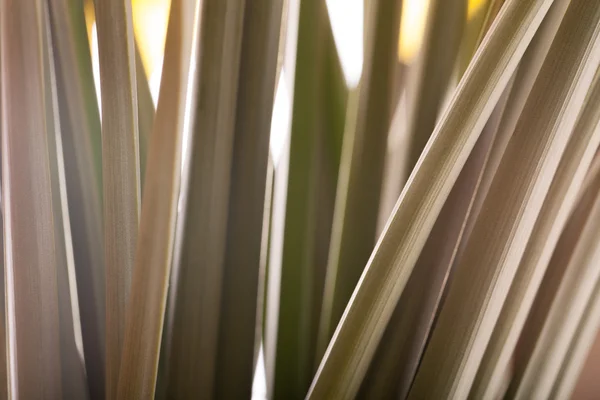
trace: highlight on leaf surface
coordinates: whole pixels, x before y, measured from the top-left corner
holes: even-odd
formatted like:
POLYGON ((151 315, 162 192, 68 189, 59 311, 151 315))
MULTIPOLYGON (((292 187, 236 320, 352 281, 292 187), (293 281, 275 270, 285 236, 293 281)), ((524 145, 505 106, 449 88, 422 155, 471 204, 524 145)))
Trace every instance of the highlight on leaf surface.
POLYGON ((0 367, 0 397, 102 399, 226 398, 255 399, 574 398, 594 390, 591 381, 600 341, 600 200, 600 2, 585 0, 0 0, 0 209, 2 224, 2 309, 0 367))

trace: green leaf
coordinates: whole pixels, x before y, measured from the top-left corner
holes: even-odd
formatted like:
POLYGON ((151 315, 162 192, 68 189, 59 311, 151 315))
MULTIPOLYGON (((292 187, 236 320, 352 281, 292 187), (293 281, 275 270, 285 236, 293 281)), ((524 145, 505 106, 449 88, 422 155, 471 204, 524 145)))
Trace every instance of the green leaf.
POLYGON ((268 392, 275 398, 300 398, 305 395, 317 362, 315 351, 318 323, 329 243, 340 150, 347 89, 328 19, 325 2, 311 1, 300 4, 289 3, 289 33, 294 34, 293 26, 298 22, 297 38, 289 37, 286 44, 284 70, 287 78, 294 82, 281 81, 288 89, 293 85, 293 105, 290 137, 275 169, 275 175, 269 263, 265 325, 265 358, 268 392), (293 65, 295 57, 297 65, 293 65))
POLYGON ((93 79, 91 61, 83 10, 83 2, 79 0, 50 0, 49 4, 56 71, 58 98, 67 190, 79 303, 86 372, 91 394, 97 398, 104 398, 105 322, 105 303, 104 248, 102 200, 102 173, 100 121, 93 79))
POLYGON ((376 233, 387 141, 391 118, 396 60, 397 33, 399 29, 400 13, 400 0, 374 2, 370 4, 367 39, 362 77, 358 87, 349 94, 346 122, 335 202, 334 215, 320 321, 317 354, 318 358, 322 357, 327 345, 362 272, 377 238, 376 233))
POLYGON ((407 132, 409 143, 409 164, 407 170, 409 174, 413 169, 430 137, 435 127, 437 118, 447 91, 457 56, 466 20, 467 8, 467 0, 431 0, 429 5, 423 44, 415 64, 408 73, 407 82, 407 103, 408 111, 407 132))
POLYGON ((401 296, 376 352, 360 392, 366 398, 400 397, 405 398, 408 393, 436 316, 459 246, 464 235, 466 217, 470 215, 477 190, 497 132, 498 126, 506 105, 506 101, 512 85, 509 84, 479 138, 448 197, 421 253, 405 289, 401 296))
POLYGON ((502 371, 507 368, 518 338, 553 251, 573 206, 597 147, 600 143, 600 131, 596 132, 596 126, 600 118, 598 111, 600 104, 600 90, 597 76, 596 77, 571 138, 560 163, 519 266, 501 313, 487 348, 472 390, 475 397, 490 396, 500 387, 502 371))

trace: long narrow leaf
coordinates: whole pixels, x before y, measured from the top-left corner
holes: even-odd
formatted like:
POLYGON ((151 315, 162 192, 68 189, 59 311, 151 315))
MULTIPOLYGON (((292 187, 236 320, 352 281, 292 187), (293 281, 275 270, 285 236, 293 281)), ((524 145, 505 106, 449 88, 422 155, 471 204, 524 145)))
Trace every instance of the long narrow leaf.
POLYGON ((327 11, 325 2, 310 0, 289 4, 288 41, 285 52, 284 72, 287 79, 286 88, 293 88, 291 126, 284 151, 276 167, 273 208, 273 221, 267 302, 266 336, 265 341, 267 375, 269 394, 276 398, 302 398, 306 393, 315 368, 315 351, 319 308, 321 301, 328 245, 327 220, 331 221, 331 201, 335 176, 335 147, 332 133, 325 126, 327 120, 323 118, 323 105, 327 98, 325 90, 332 82, 325 83, 328 52, 334 50, 331 33, 327 29, 327 11), (297 65, 291 65, 294 58, 297 65))
POLYGON ((571 398, 579 377, 584 367, 585 362, 596 339, 600 328, 600 283, 597 283, 594 289, 581 320, 576 333, 567 351, 565 359, 562 364, 560 372, 552 388, 552 398, 557 399, 571 398))
POLYGON ((122 350, 126 308, 131 284, 131 277, 134 260, 140 204, 139 145, 137 90, 135 66, 135 43, 133 32, 130 1, 120 0, 95 0, 95 11, 98 36, 98 45, 102 110, 102 142, 104 213, 104 229, 106 288, 106 389, 108 398, 115 398, 119 376, 119 367, 122 350))
POLYGON ((41 1, 21 2, 1 1, 0 6, 0 18, 2 101, 2 184, 5 244, 7 345, 9 362, 8 375, 11 398, 62 398, 59 311, 57 287, 57 258, 55 244, 46 119, 45 82, 44 67, 42 55, 44 30, 41 1), (31 188, 35 188, 37 195, 31 196, 31 188))
POLYGON ((137 45, 135 51, 135 56, 137 96, 137 111, 139 135, 139 157, 140 183, 143 191, 143 186, 146 167, 146 162, 148 150, 148 146, 150 139, 155 113, 155 106, 150 91, 148 79, 143 67, 143 65, 137 45))
POLYGON ((407 133, 410 144, 408 172, 410 173, 420 156, 435 127, 437 117, 447 90, 459 48, 460 40, 462 36, 467 12, 467 2, 463 0, 431 0, 428 9, 428 15, 424 43, 415 65, 409 74, 407 86, 408 97, 407 102, 408 111, 407 133))
POLYGON ((180 185, 182 136, 186 125, 186 105, 191 102, 191 94, 195 92, 196 80, 190 80, 190 72, 199 67, 192 64, 195 55, 200 26, 198 20, 201 6, 190 0, 172 0, 165 50, 165 58, 161 83, 161 93, 149 148, 147 176, 144 189, 144 203, 141 216, 126 324, 117 395, 117 399, 152 398, 155 390, 158 365, 159 348, 161 340, 168 284, 172 260, 177 206, 180 185))
POLYGON ((498 128, 499 122, 503 114, 508 96, 512 85, 509 85, 485 127, 448 197, 415 266, 415 270, 411 276, 387 327, 361 390, 369 398, 377 398, 397 396, 402 398, 406 397, 414 377, 446 286, 465 227, 465 221, 471 210, 475 195, 498 128))
POLYGON ((400 0, 383 0, 371 2, 367 11, 370 16, 367 27, 367 39, 362 78, 357 89, 352 92, 349 99, 336 196, 331 241, 329 252, 318 338, 318 358, 324 353, 327 345, 370 255, 376 240, 376 232, 387 140, 391 120, 393 83, 396 61, 395 51, 400 18, 400 0))
POLYGON ((86 371, 91 393, 98 398, 104 398, 105 323, 104 244, 102 210, 102 173, 100 121, 93 79, 89 45, 87 38, 82 0, 49 0, 49 4, 56 70, 61 130, 63 141, 65 172, 77 282, 86 371))
POLYGON ((473 203, 472 211, 466 223, 464 239, 458 250, 457 259, 461 257, 482 207, 505 150, 518 122, 524 107, 555 36, 570 0, 555 0, 552 5, 524 55, 515 75, 513 87, 507 100, 507 106, 499 125, 497 134, 494 140, 476 196, 473 203))
POLYGON ((358 385, 364 375, 379 341, 417 260, 418 256, 453 185, 493 108, 509 80, 532 37, 552 2, 543 0, 527 2, 513 1, 507 3, 460 84, 453 99, 442 117, 411 176, 363 274, 329 346, 328 350, 313 382, 309 397, 320 398, 351 397, 358 389, 358 385), (359 353, 353 349, 362 349, 359 353))
POLYGON ((262 309, 262 305, 258 304, 259 289, 264 287, 260 280, 262 229, 268 229, 268 216, 265 224, 263 214, 265 206, 265 192, 269 154, 269 140, 271 124, 283 1, 279 0, 255 0, 246 4, 242 45, 239 67, 239 81, 231 171, 227 231, 223 269, 223 282, 216 368, 215 398, 250 398, 254 367, 254 356, 261 339, 256 337, 257 329, 257 310, 262 309))
POLYGON ((507 367, 523 325, 557 242, 575 202, 587 171, 600 141, 600 83, 596 77, 576 126, 572 137, 566 149, 544 203, 509 292, 496 326, 485 353, 471 394, 477 398, 493 398, 500 384, 502 373, 507 367))
MULTIPOLYGON (((239 80, 245 1, 232 1, 208 0, 203 2, 203 8, 199 23, 202 28, 199 38, 198 68, 199 72, 195 111, 191 121, 192 128, 189 152, 189 177, 182 195, 185 199, 182 244, 180 261, 176 261, 177 276, 170 355, 167 361, 167 398, 197 398, 204 394, 216 393, 217 366, 219 347, 219 328, 222 306, 224 265, 227 236, 229 200, 232 182, 231 173, 235 128, 236 98, 239 80)), ((254 337, 249 338, 251 361, 253 354, 254 337)), ((254 334, 254 325, 252 320, 246 328, 254 334)), ((259 284, 256 280, 245 284, 253 287, 259 284)), ((243 391, 250 388, 235 387, 231 389, 243 391)), ((255 238, 260 242, 260 234, 255 238)))
POLYGON ((55 247, 57 266, 57 286, 58 296, 62 388, 64 397, 85 399, 90 397, 86 376, 83 351, 79 304, 77 292, 76 279, 70 220, 66 187, 61 126, 60 122, 54 62, 54 53, 51 43, 50 23, 47 4, 43 4, 43 55, 44 69, 46 125, 48 144, 48 154, 52 199, 55 247))

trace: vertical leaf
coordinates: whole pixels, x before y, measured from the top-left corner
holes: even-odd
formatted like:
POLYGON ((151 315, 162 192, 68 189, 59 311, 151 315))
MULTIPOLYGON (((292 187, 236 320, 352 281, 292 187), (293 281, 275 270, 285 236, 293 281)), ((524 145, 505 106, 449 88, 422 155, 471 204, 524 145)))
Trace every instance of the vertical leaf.
POLYGON ((407 104, 408 110, 407 133, 410 146, 408 172, 413 169, 430 137, 435 127, 438 114, 447 91, 457 56, 465 24, 467 11, 467 0, 431 0, 428 9, 428 15, 423 45, 417 60, 407 78, 407 104))
POLYGON ((42 55, 43 43, 42 1, 20 2, 2 1, 0 5, 2 101, 2 171, 6 282, 6 316, 8 337, 7 344, 9 363, 10 398, 62 398, 59 324, 59 309, 57 287, 57 269, 49 162, 46 112, 45 79, 42 55))
POLYGON ((89 45, 87 37, 82 0, 49 0, 56 71, 61 131, 63 142, 66 181, 77 283, 86 370, 90 391, 94 398, 104 398, 104 371, 105 349, 104 345, 105 309, 104 242, 102 222, 102 170, 100 121, 93 79, 89 45))
POLYGON ((139 157, 140 183, 142 190, 145 175, 148 146, 155 114, 155 107, 151 95, 148 81, 139 52, 138 45, 135 48, 135 58, 137 98, 137 112, 139 135, 138 139, 139 143, 139 157))
POLYGON ((135 251, 140 204, 139 147, 137 89, 135 66, 135 44, 132 25, 131 4, 129 0, 95 0, 95 11, 97 28, 102 108, 102 144, 104 211, 104 231, 106 286, 106 388, 109 399, 116 396, 124 330, 126 306, 128 301, 135 251))
POLYGON ((181 166, 181 144, 186 122, 185 111, 191 94, 195 92, 195 80, 189 81, 190 71, 196 66, 190 61, 194 59, 200 26, 198 19, 201 6, 190 0, 172 0, 165 50, 165 58, 161 83, 161 92, 149 148, 144 199, 137 242, 134 268, 124 336, 117 394, 117 399, 152 398, 155 390, 159 350, 162 332, 168 283, 173 254, 175 222, 179 193, 181 166))
MULTIPOLYGON (((191 142, 188 148, 189 176, 181 194, 185 196, 182 244, 180 259, 176 260, 177 276, 174 304, 170 354, 167 363, 166 398, 191 398, 217 395, 219 390, 227 391, 214 383, 220 377, 217 370, 218 361, 231 362, 231 358, 219 359, 220 339, 230 332, 219 333, 222 301, 227 302, 237 293, 223 292, 223 278, 228 236, 228 216, 232 179, 232 168, 236 122, 236 99, 240 74, 245 1, 208 0, 203 2, 199 23, 202 28, 199 38, 198 69, 198 89, 192 124, 191 142)), ((246 327, 251 334, 246 343, 250 345, 249 353, 244 354, 250 361, 247 373, 251 374, 255 326, 252 320, 246 327)), ((249 386, 230 388, 250 394, 249 386)), ((243 282, 248 287, 256 287, 259 281, 257 276, 254 282, 243 282)), ((256 250, 260 251, 260 230, 256 238, 258 243, 256 250)), ((235 363, 223 366, 235 368, 235 363)), ((239 151, 237 160, 242 161, 239 151)), ((271 97, 275 90, 270 88, 271 97)), ((262 178, 266 179, 266 169, 262 178)))
POLYGON ((57 286, 58 296, 62 389, 64 397, 85 399, 90 397, 85 370, 80 319, 73 251, 71 229, 65 175, 62 136, 59 113, 54 62, 54 53, 51 43, 51 37, 47 4, 42 4, 44 38, 42 51, 44 67, 46 127, 47 132, 50 180, 51 184, 55 247, 57 266, 57 286))
POLYGON ((327 223, 319 223, 329 218, 328 192, 335 167, 329 168, 335 157, 335 145, 331 146, 321 111, 326 100, 324 74, 327 69, 327 53, 333 49, 326 22, 327 14, 325 2, 311 0, 302 2, 290 2, 288 7, 289 19, 286 28, 289 34, 285 52, 284 70, 289 82, 283 82, 286 88, 293 90, 291 132, 275 170, 272 237, 270 248, 266 319, 265 352, 269 396, 276 398, 300 398, 305 395, 314 369, 317 322, 325 265, 324 255, 328 246, 328 239, 323 233, 327 223), (324 210, 319 210, 319 201, 323 201, 324 210))
POLYGON ((388 133, 390 125, 394 88, 397 35, 399 28, 401 2, 396 0, 383 0, 370 3, 369 16, 363 72, 358 88, 350 94, 341 159, 334 214, 318 340, 318 357, 321 357, 367 262, 376 240, 377 217, 379 208, 388 133))
POLYGON ((246 3, 242 36, 237 99, 231 166, 230 190, 228 204, 227 231, 223 264, 223 281, 216 366, 216 385, 214 394, 215 398, 249 398, 251 394, 255 351, 260 343, 260 336, 256 339, 257 312, 263 305, 258 303, 259 289, 265 286, 258 281, 261 264, 261 231, 268 228, 268 218, 264 224, 265 193, 269 155, 269 142, 282 14, 283 0, 256 0, 246 3))

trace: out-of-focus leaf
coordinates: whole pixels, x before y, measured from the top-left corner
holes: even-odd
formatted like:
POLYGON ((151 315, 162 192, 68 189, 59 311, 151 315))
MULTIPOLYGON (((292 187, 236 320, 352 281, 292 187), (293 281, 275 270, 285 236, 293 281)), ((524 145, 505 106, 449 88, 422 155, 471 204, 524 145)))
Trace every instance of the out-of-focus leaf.
POLYGON ((159 351, 164 318, 168 283, 173 256, 174 235, 180 184, 182 139, 186 121, 186 104, 192 101, 196 86, 196 79, 190 80, 190 69, 199 67, 194 63, 200 30, 199 19, 201 5, 192 0, 173 0, 170 11, 169 25, 167 35, 160 97, 149 147, 144 196, 129 303, 128 307, 117 395, 117 399, 152 398, 155 391, 159 351))
POLYGON ((323 66, 323 51, 327 48, 326 23, 327 13, 325 2, 315 0, 289 3, 287 28, 291 35, 297 34, 297 39, 288 36, 285 52, 284 68, 286 77, 293 81, 293 91, 291 131, 288 141, 275 172, 272 234, 279 237, 271 242, 267 301, 266 340, 265 344, 267 376, 269 395, 275 398, 300 398, 305 395, 314 372, 318 306, 321 295, 325 261, 318 258, 318 206, 322 179, 325 142, 322 127, 321 106, 324 95, 323 66), (295 70, 289 67, 289 60, 296 60, 295 70))
POLYGON ((137 45, 135 51, 135 57, 137 96, 137 112, 139 136, 139 159, 140 181, 141 188, 143 189, 147 155, 151 132, 155 114, 155 108, 151 94, 148 81, 139 52, 137 45))
POLYGON ((482 42, 485 35, 490 28, 493 22, 497 16, 505 0, 483 0, 484 5, 479 7, 475 14, 470 18, 465 27, 465 33, 462 41, 458 58, 458 76, 461 77, 464 73, 470 62, 474 54, 482 42))
POLYGON ((274 98, 282 18, 282 10, 285 0, 256 0, 246 3, 242 39, 242 49, 239 66, 239 82, 231 171, 231 180, 223 272, 224 276, 218 344, 215 398, 250 398, 256 353, 260 349, 262 318, 262 302, 264 283, 268 243, 262 239, 268 240, 270 215, 271 191, 266 191, 266 185, 272 186, 272 166, 268 175, 270 129, 274 98), (265 195, 270 196, 265 206, 265 195))
POLYGON ((57 95, 56 78, 54 63, 54 52, 51 42, 50 24, 47 4, 42 4, 43 46, 42 50, 44 69, 46 125, 50 179, 51 184, 55 247, 57 267, 57 285, 60 340, 62 391, 64 397, 71 398, 85 399, 90 397, 89 388, 86 378, 81 330, 79 301, 78 299, 71 230, 64 165, 64 156, 57 95))
MULTIPOLYGON (((294 1, 289 4, 288 36, 285 52, 285 76, 293 78, 294 93, 291 128, 291 140, 286 141, 285 150, 276 167, 273 204, 265 326, 265 348, 268 389, 276 397, 299 398, 305 395, 316 364, 315 349, 333 214, 333 208, 343 133, 347 88, 328 18, 325 2, 310 2, 302 7, 294 1), (297 51, 298 66, 291 65, 297 51)), ((285 88, 290 88, 290 82, 281 81, 285 88)))
POLYGON ((524 2, 512 0, 508 2, 464 77, 410 178, 363 274, 325 355, 313 382, 309 398, 338 398, 351 397, 356 393, 377 346, 429 234, 456 179, 487 120, 551 3, 547 0, 524 2))
POLYGON ((65 172, 79 303, 86 372, 91 394, 96 398, 104 398, 105 323, 104 244, 102 210, 102 174, 100 121, 94 84, 82 0, 49 0, 49 4, 56 71, 61 131, 64 154, 65 172))
POLYGON ((104 230, 106 285, 106 394, 110 399, 116 396, 119 374, 119 368, 125 324, 125 316, 131 283, 131 277, 134 261, 140 206, 139 143, 135 43, 133 32, 130 0, 96 0, 95 11, 97 31, 102 108, 102 143, 104 210, 104 230))
MULTIPOLYGON (((6 296, 5 285, 5 280, 4 245, 3 228, 0 231, 0 264, 1 268, 0 279, 0 343, 7 343, 6 326, 6 315, 5 300, 6 296)), ((7 346, 0 346, 0 398, 8 398, 9 393, 8 390, 7 351, 7 346)), ((2 114, 3 110, 2 105, 2 86, 1 71, 0 73, 0 128, 2 125, 2 114)), ((3 214, 4 212, 2 191, 0 186, 0 222, 3 227, 3 214)), ((0 67, 1 69, 2 45, 2 41, 0 35, 0 67)), ((1 150, 0 153, 0 180, 1 182, 2 159, 1 150)))
POLYGON ((218 398, 250 398, 253 375, 262 227, 271 119, 274 91, 282 1, 261 0, 250 3, 205 1, 205 10, 201 22, 204 26, 200 42, 200 85, 190 157, 190 174, 187 192, 181 261, 179 265, 170 352, 168 363, 167 397, 197 397, 210 392, 218 398), (190 362, 198 367, 190 369, 190 362))
POLYGON ((4 220, 6 309, 9 394, 9 398, 62 398, 59 304, 56 279, 58 271, 52 203, 52 190, 50 177, 46 109, 52 105, 47 104, 43 55, 43 9, 41 1, 19 2, 1 1, 0 6, 0 20, 2 101, 2 187, 4 220))
POLYGON ((407 78, 407 105, 408 109, 407 134, 410 147, 407 172, 412 171, 431 135, 435 127, 438 114, 447 91, 458 53, 467 15, 467 0, 430 0, 429 4, 424 41, 415 65, 411 69, 407 78))
POLYGON ((396 59, 395 49, 400 16, 400 1, 393 0, 370 2, 369 18, 367 26, 367 39, 363 72, 358 88, 351 92, 347 107, 346 122, 335 202, 334 216, 319 328, 317 356, 321 357, 367 262, 376 240, 376 232, 388 132, 390 127, 396 59))

